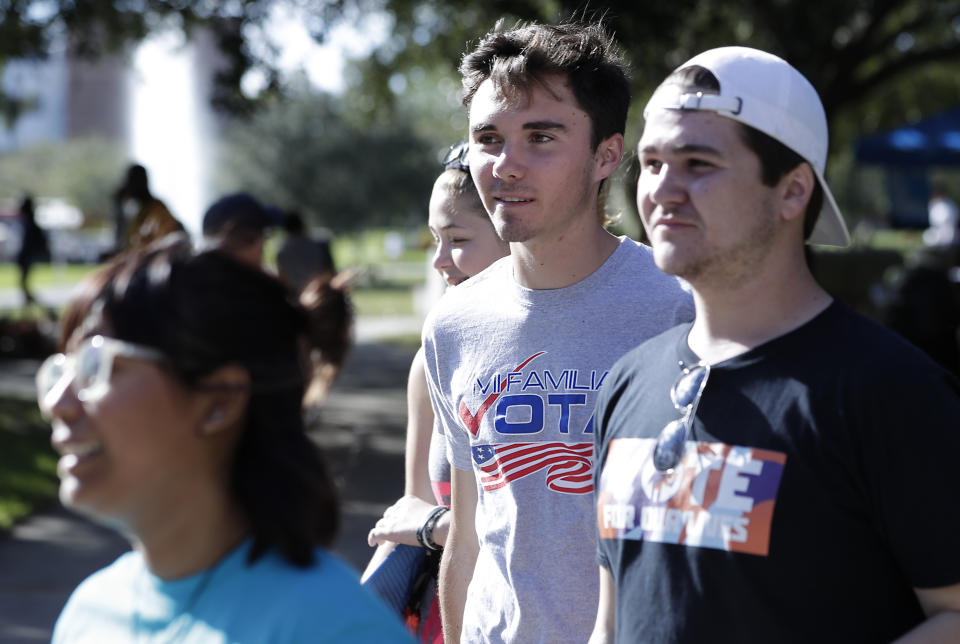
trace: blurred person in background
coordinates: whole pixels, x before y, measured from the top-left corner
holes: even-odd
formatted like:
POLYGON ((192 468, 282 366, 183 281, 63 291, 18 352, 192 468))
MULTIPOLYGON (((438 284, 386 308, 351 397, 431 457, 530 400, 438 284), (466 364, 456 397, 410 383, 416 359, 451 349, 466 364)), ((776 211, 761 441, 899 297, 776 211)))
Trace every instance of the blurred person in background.
POLYGON ((90 278, 65 313, 61 352, 45 361, 37 375, 39 406, 53 426, 52 443, 59 455, 60 497, 66 506, 113 527, 130 537, 134 549, 84 581, 72 594, 55 625, 53 643, 100 642, 410 642, 395 616, 359 584, 352 570, 327 551, 339 523, 337 492, 320 454, 303 429, 302 402, 315 373, 342 357, 351 315, 344 295, 325 286, 311 295, 309 308, 291 301, 286 287, 273 277, 218 250, 195 252, 186 236, 171 236, 145 249, 125 255, 90 278))
POLYGON ((929 226, 923 233, 923 242, 929 246, 952 247, 960 246, 960 211, 954 201, 948 196, 943 188, 936 185, 931 192, 931 197, 928 204, 928 220, 929 226))
POLYGON ((263 252, 267 229, 279 225, 282 219, 280 214, 276 209, 265 206, 250 194, 241 192, 223 196, 208 207, 201 222, 205 248, 216 248, 245 263, 260 268, 263 263, 263 252))
POLYGON ((28 281, 31 268, 35 263, 50 260, 50 250, 46 234, 36 221, 34 203, 32 197, 28 195, 23 198, 18 211, 22 230, 21 245, 16 257, 16 262, 19 268, 20 280, 20 286, 26 306, 37 302, 29 287, 28 281))
MULTIPOLYGON (((408 415, 405 460, 404 496, 386 510, 368 536, 369 546, 378 546, 362 578, 368 579, 398 543, 421 547, 431 552, 431 583, 427 584, 425 610, 407 621, 421 642, 443 642, 436 590, 436 575, 440 549, 444 544, 449 525, 450 469, 443 435, 433 431, 435 419, 428 394, 422 346, 413 359, 408 377, 407 396, 408 415)), ((509 254, 509 245, 498 237, 466 166, 467 143, 461 142, 450 148, 443 163, 444 170, 435 182, 429 204, 429 228, 435 244, 433 267, 449 287, 454 287, 484 270, 491 264, 509 254)))
POLYGON ((301 292, 310 280, 322 276, 332 277, 336 271, 328 237, 314 238, 307 234, 306 227, 301 215, 296 212, 289 212, 284 216, 282 224, 285 237, 277 252, 276 260, 278 276, 290 286, 297 293, 301 292))
POLYGON ((960 375, 960 267, 960 216, 955 202, 948 197, 942 185, 935 185, 929 203, 929 227, 923 231, 922 237, 924 244, 909 254, 901 267, 887 272, 882 283, 876 289, 881 321, 924 351, 936 361, 955 374, 960 375))
POLYGON ((127 170, 123 184, 116 190, 113 196, 115 208, 115 252, 143 247, 172 232, 183 231, 184 227, 172 214, 162 201, 153 196, 149 188, 148 173, 144 166, 132 163, 127 170))
POLYGON ((888 272, 883 283, 878 287, 881 321, 955 374, 960 375, 960 267, 960 215, 956 204, 946 193, 943 185, 937 185, 932 189, 929 204, 929 227, 923 231, 922 237, 924 244, 908 255, 903 266, 888 272))

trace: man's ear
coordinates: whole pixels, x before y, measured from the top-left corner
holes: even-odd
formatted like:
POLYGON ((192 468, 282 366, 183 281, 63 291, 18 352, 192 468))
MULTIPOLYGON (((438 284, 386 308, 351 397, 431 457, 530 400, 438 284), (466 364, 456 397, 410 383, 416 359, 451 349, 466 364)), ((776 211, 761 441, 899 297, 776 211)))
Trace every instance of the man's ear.
POLYGON ((238 364, 228 364, 217 369, 203 378, 198 384, 197 390, 201 393, 203 407, 199 431, 201 435, 213 435, 233 427, 244 419, 249 399, 250 377, 246 369, 238 364))
POLYGON ((783 177, 781 181, 781 216, 788 221, 798 217, 802 220, 811 197, 817 180, 811 167, 808 163, 801 163, 783 177))
POLYGON ((616 169, 619 165, 623 156, 624 144, 624 139, 622 134, 616 133, 600 142, 595 153, 595 172, 594 181, 600 181, 609 177, 616 169))

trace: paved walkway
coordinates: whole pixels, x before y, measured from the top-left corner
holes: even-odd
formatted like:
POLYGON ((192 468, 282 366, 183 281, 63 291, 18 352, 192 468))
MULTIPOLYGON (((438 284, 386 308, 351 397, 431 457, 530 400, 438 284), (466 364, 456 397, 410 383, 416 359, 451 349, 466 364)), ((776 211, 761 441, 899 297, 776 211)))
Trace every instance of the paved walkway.
MULTIPOLYGON (((372 341, 387 331, 392 335, 418 332, 419 320, 403 319, 383 322, 359 321, 356 334, 358 342, 345 368, 323 406, 313 412, 310 418, 311 436, 323 447, 343 496, 342 528, 333 550, 360 571, 373 551, 365 544, 366 533, 385 508, 402 493, 404 434, 406 413, 405 381, 413 350, 372 341)), ((105 565, 129 547, 127 543, 113 533, 58 507, 37 514, 15 527, 9 536, 0 538, 0 644, 30 644, 49 641, 53 622, 73 588, 87 575, 105 565)), ((37 363, 24 361, 4 365, 0 373, 0 392, 19 391, 33 397, 32 373, 37 363)))

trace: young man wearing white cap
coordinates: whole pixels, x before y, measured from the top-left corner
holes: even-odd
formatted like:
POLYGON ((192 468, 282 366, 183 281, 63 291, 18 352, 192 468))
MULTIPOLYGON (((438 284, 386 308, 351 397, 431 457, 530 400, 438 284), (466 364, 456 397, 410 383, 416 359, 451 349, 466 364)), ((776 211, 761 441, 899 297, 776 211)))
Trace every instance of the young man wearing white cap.
POLYGON ((726 47, 705 52, 682 65, 660 85, 645 109, 637 199, 658 267, 691 283, 697 312, 695 322, 677 327, 638 347, 617 363, 604 385, 595 411, 597 450, 596 490, 601 596, 592 642, 709 642, 912 641, 960 641, 960 558, 956 554, 956 485, 950 477, 960 446, 960 383, 904 340, 831 299, 813 278, 805 259, 804 242, 846 246, 849 236, 823 175, 827 152, 827 125, 820 99, 808 81, 784 60, 752 48, 726 47))

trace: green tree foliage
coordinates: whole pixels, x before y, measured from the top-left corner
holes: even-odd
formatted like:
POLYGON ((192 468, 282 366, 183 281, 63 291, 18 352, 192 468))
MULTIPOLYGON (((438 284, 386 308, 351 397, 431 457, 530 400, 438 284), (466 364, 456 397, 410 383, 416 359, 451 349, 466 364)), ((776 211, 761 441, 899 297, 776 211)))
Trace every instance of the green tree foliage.
MULTIPOLYGON (((603 19, 615 33, 632 68, 634 101, 627 133, 628 143, 638 140, 642 106, 662 78, 682 62, 707 48, 736 44, 766 49, 787 59, 811 80, 823 99, 831 129, 831 160, 828 173, 843 206, 850 206, 849 215, 882 211, 883 183, 854 173, 853 144, 857 137, 960 104, 960 0, 834 0, 828 3, 812 3, 802 0, 743 0, 734 3, 697 0, 639 3, 632 0, 609 0, 601 5, 578 0, 486 0, 479 2, 436 3, 429 0, 336 0, 325 5, 329 20, 355 10, 384 11, 392 22, 391 37, 353 71, 358 79, 347 98, 356 101, 356 114, 382 121, 393 111, 408 111, 411 102, 430 102, 416 94, 417 82, 400 82, 429 68, 458 83, 456 68, 462 55, 501 18, 510 27, 518 20, 555 21, 570 16, 603 19)), ((629 164, 614 177, 614 202, 622 205, 625 227, 636 232, 629 164)), ((451 103, 448 91, 433 93, 432 110, 463 111, 451 103)), ((443 122, 434 112, 431 122, 443 122)))
POLYGON ((453 72, 462 54, 502 16, 509 26, 517 19, 551 21, 567 16, 603 17, 616 34, 632 64, 636 103, 642 102, 669 71, 699 51, 716 46, 739 44, 766 49, 791 61, 819 90, 831 122, 852 112, 859 129, 873 129, 901 121, 905 113, 929 113, 960 101, 960 83, 955 82, 960 69, 960 0, 840 0, 814 4, 801 0, 744 0, 732 4, 691 0, 638 4, 632 0, 608 0, 601 11, 583 10, 583 0, 485 0, 481 2, 436 3, 429 0, 336 0, 325 5, 326 16, 333 21, 343 12, 383 10, 393 22, 390 39, 362 66, 363 87, 378 95, 377 106, 396 104, 390 90, 390 78, 416 68, 440 66, 453 72))
MULTIPOLYGON (((883 127, 901 119, 905 112, 925 114, 960 100, 960 88, 955 80, 960 63, 960 0, 839 0, 813 4, 804 0, 742 0, 736 3, 692 0, 637 4, 634 0, 610 0, 593 8, 583 0, 462 0, 443 4, 430 0, 329 0, 307 4, 298 0, 234 0, 230 2, 167 0, 8 0, 0 3, 0 69, 6 59, 44 56, 55 33, 67 32, 74 53, 94 56, 140 39, 154 29, 175 24, 188 30, 198 25, 212 26, 231 65, 222 75, 217 105, 242 112, 245 100, 239 89, 240 78, 254 65, 268 74, 268 88, 279 88, 272 61, 254 58, 248 45, 249 28, 264 24, 272 6, 282 2, 299 6, 318 41, 334 24, 377 12, 391 22, 390 35, 359 68, 358 79, 364 90, 354 106, 373 121, 399 105, 398 75, 439 73, 452 79, 461 54, 502 16, 509 24, 518 19, 552 21, 570 15, 604 18, 620 39, 633 66, 636 95, 641 101, 670 69, 697 52, 718 45, 741 44, 759 47, 784 56, 802 71, 820 91, 832 122, 843 113, 855 112, 863 128, 883 127), (897 94, 892 104, 883 100, 897 94)), ((10 101, 0 103, 9 112, 10 101)))
MULTIPOLYGON (((442 147, 465 132, 465 120, 458 101, 458 59, 501 17, 510 26, 517 20, 555 21, 568 16, 602 17, 615 33, 632 65, 635 100, 627 135, 634 142, 639 131, 640 107, 660 79, 682 61, 709 47, 732 44, 755 46, 784 56, 810 79, 822 95, 831 125, 832 182, 838 168, 852 168, 851 143, 857 136, 939 111, 960 101, 960 0, 837 0, 816 4, 801 0, 742 0, 736 3, 702 0, 638 3, 633 0, 609 0, 601 4, 580 0, 461 0, 455 3, 430 0, 234 0, 230 2, 169 0, 0 0, 0 72, 6 59, 43 56, 55 35, 66 33, 73 53, 94 56, 139 40, 156 28, 173 24, 187 30, 202 24, 212 29, 229 64, 221 74, 213 102, 231 114, 250 115, 255 106, 240 90, 240 79, 254 66, 267 76, 266 102, 284 92, 269 52, 254 57, 247 38, 264 24, 274 4, 285 3, 298 6, 316 39, 321 41, 334 25, 380 14, 389 23, 388 38, 350 70, 349 86, 333 137, 344 137, 348 131, 358 144, 351 148, 340 138, 338 161, 317 151, 324 173, 309 168, 284 171, 290 174, 337 176, 336 162, 346 164, 338 187, 359 177, 353 158, 372 159, 355 150, 373 149, 373 137, 385 136, 384 147, 401 156, 418 154, 401 142, 428 140, 430 148, 442 147)), ((404 217, 408 201, 398 196, 396 204, 364 208, 358 190, 331 203, 323 193, 301 190, 277 200, 332 218, 334 210, 355 216, 364 211, 381 218, 404 217)), ((10 121, 28 107, 22 97, 5 97, 0 90, 0 115, 10 121)), ((376 175, 366 189, 393 196, 376 175)), ((307 156, 306 144, 290 154, 307 156)), ((280 172, 275 156, 271 175, 280 172)), ((273 102, 267 110, 274 113, 281 107, 273 102)), ((304 185, 292 177, 289 186, 304 185)))
POLYGON ((349 122, 337 97, 302 91, 283 100, 273 100, 250 119, 235 123, 226 134, 220 156, 218 183, 221 191, 246 190, 284 210, 299 210, 314 224, 323 225, 339 232, 377 225, 420 224, 424 219, 432 183, 439 170, 436 147, 413 132, 410 126, 398 121, 390 121, 365 127, 349 122))
MULTIPOLYGON (((278 90, 277 72, 269 60, 256 60, 250 52, 246 39, 246 28, 263 24, 275 0, 234 0, 230 2, 169 0, 0 0, 0 74, 6 61, 13 59, 44 59, 57 40, 65 40, 71 56, 93 59, 108 53, 123 52, 127 46, 139 42, 156 29, 177 27, 187 32, 199 26, 210 28, 226 61, 212 98, 214 106, 225 112, 235 114, 248 112, 255 103, 240 92, 240 81, 244 74, 256 64, 267 78, 267 95, 278 90)), ((29 107, 22 97, 5 95, 0 87, 0 114, 9 122, 29 107)))

